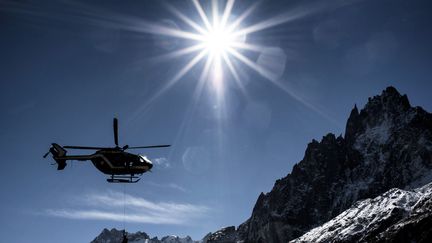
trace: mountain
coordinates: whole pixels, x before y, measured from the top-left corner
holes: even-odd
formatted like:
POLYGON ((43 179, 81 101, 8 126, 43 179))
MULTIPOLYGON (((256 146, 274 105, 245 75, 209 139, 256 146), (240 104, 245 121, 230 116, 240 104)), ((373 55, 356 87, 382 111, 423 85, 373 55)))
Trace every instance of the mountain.
MULTIPOLYGON (((137 233, 127 233, 128 243, 198 243, 198 241, 194 241, 188 236, 181 238, 177 236, 168 236, 162 237, 160 241, 157 237, 151 238, 146 233, 138 231, 137 233)), ((94 239, 91 243, 113 243, 122 242, 123 236, 123 230, 117 230, 113 228, 112 230, 104 229, 101 234, 94 239)))
POLYGON ((313 229, 302 236, 292 241, 292 243, 309 242, 397 242, 429 242, 432 238, 432 182, 420 188, 413 190, 392 189, 377 197, 372 199, 366 199, 355 203, 354 205, 323 225, 313 229))
POLYGON ((302 235, 311 229, 325 223, 352 206, 356 201, 367 198, 373 198, 393 188, 410 189, 424 185, 432 180, 432 115, 419 107, 412 107, 406 95, 402 95, 393 87, 388 87, 379 95, 370 98, 364 108, 360 112, 355 105, 347 121, 345 135, 337 137, 333 134, 328 134, 319 141, 313 140, 308 145, 303 159, 293 167, 292 172, 285 177, 276 181, 272 190, 268 193, 259 195, 250 218, 234 231, 218 231, 207 237, 208 242, 233 242, 237 241, 252 242, 287 242, 302 235))

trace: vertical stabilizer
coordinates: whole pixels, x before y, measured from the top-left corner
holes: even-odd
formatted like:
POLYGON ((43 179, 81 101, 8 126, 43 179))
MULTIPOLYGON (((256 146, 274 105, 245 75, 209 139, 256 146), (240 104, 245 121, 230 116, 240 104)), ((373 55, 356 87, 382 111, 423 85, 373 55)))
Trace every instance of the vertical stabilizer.
POLYGON ((53 158, 56 162, 57 162, 58 166, 57 170, 63 170, 66 166, 66 160, 67 159, 61 158, 66 156, 66 152, 67 152, 64 148, 59 145, 55 143, 53 143, 51 148, 50 149, 51 154, 52 152, 53 158))

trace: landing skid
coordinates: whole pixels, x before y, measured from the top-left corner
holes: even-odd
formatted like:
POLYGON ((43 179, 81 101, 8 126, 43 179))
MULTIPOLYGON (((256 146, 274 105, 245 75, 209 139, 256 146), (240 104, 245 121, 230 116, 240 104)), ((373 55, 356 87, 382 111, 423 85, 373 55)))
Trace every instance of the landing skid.
POLYGON ((112 183, 137 183, 140 179, 139 177, 133 176, 116 176, 112 175, 111 178, 109 178, 108 177, 107 182, 112 183))

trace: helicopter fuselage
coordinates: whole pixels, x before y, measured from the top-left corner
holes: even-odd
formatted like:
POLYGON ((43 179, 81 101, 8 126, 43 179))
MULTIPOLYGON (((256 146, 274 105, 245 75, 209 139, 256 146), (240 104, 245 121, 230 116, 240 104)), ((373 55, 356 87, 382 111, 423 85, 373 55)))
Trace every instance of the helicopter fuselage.
POLYGON ((56 161, 58 165, 58 170, 63 170, 66 166, 66 160, 74 160, 83 161, 90 160, 96 168, 100 171, 105 174, 112 175, 132 175, 142 174, 150 170, 153 166, 152 162, 146 157, 142 155, 129 153, 122 150, 118 148, 102 149, 98 150, 94 153, 89 155, 67 155, 67 151, 57 144, 53 143, 50 151, 53 155, 53 157, 56 161))
POLYGON ((150 170, 153 166, 150 160, 144 156, 117 150, 99 150, 92 155, 90 159, 95 167, 100 171, 105 174, 112 175, 127 175, 142 174, 150 170))

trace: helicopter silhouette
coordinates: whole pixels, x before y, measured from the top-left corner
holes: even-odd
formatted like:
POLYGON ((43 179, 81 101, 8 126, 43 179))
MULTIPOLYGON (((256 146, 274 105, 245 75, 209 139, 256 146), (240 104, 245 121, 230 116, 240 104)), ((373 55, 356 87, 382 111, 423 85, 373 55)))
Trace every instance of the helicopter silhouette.
POLYGON ((148 171, 151 171, 153 164, 147 157, 142 155, 129 153, 124 151, 131 149, 156 148, 168 147, 172 145, 163 145, 137 146, 131 147, 127 145, 120 147, 118 141, 118 121, 115 117, 113 121, 114 139, 115 147, 99 147, 77 146, 60 146, 59 144, 53 143, 48 152, 42 157, 46 158, 51 153, 58 166, 56 170, 63 170, 67 165, 66 161, 69 160, 85 161, 90 160, 99 171, 110 176, 111 177, 106 180, 111 183, 135 183, 140 180, 139 176, 148 171), (97 150, 97 151, 89 155, 66 155, 67 151, 65 149, 97 150))

